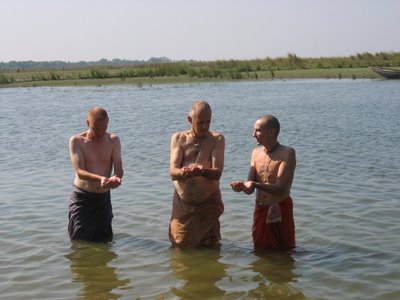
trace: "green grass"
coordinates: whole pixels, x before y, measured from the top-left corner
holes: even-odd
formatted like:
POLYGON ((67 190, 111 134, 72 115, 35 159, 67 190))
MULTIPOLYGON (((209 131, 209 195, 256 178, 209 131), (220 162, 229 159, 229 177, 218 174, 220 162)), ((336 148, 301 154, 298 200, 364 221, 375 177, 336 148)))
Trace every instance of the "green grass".
POLYGON ((169 62, 158 64, 150 64, 119 66, 95 66, 88 68, 67 68, 46 70, 28 69, 20 69, 0 70, 0 87, 14 87, 88 85, 133 84, 140 86, 144 84, 181 83, 192 82, 210 82, 248 80, 273 80, 303 78, 348 78, 352 79, 371 78, 382 78, 367 68, 372 65, 395 67, 400 67, 400 53, 381 53, 374 54, 366 53, 348 57, 314 58, 301 58, 292 53, 286 57, 273 59, 235 60, 216 61, 204 62, 199 61, 183 62, 169 62))

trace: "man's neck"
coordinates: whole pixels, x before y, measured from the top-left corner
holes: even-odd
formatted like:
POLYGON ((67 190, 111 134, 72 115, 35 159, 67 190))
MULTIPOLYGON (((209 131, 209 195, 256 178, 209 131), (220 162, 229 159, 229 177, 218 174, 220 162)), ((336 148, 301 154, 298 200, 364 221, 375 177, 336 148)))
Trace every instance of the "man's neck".
POLYGON ((264 147, 264 151, 267 153, 265 154, 270 154, 274 152, 279 146, 280 145, 278 141, 276 141, 270 145, 265 145, 264 147))
POLYGON ((104 138, 104 136, 103 136, 99 138, 97 138, 95 134, 90 130, 88 130, 86 136, 87 139, 92 142, 100 143, 104 138))
POLYGON ((201 140, 207 137, 207 133, 206 133, 202 136, 196 135, 193 130, 190 130, 190 135, 191 135, 193 139, 197 140, 201 140))

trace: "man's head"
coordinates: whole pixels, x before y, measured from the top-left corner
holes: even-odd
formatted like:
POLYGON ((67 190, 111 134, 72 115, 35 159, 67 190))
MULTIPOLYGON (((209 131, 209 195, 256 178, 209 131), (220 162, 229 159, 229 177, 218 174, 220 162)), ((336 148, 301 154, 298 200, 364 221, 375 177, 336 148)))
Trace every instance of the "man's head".
POLYGON ((87 115, 87 124, 92 135, 93 139, 101 139, 105 134, 107 130, 109 118, 107 112, 101 107, 95 107, 90 110, 89 111, 87 115))
POLYGON ((188 118, 189 123, 191 123, 192 129, 194 136, 199 137, 204 137, 209 130, 211 121, 212 111, 210 105, 206 101, 200 100, 196 100, 192 105, 188 118))
POLYGON ((254 125, 253 131, 253 135, 256 139, 258 144, 262 144, 263 145, 271 143, 276 141, 280 131, 280 124, 277 118, 272 115, 265 115, 259 118, 258 118, 254 125))

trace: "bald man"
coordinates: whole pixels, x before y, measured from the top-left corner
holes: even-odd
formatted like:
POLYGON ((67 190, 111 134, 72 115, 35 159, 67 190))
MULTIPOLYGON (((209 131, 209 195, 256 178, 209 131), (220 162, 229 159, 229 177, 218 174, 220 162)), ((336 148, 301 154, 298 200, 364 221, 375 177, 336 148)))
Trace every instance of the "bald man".
POLYGON ((247 194, 252 194, 256 189, 256 201, 253 219, 253 226, 252 231, 254 246, 257 249, 289 250, 295 248, 295 226, 293 216, 293 204, 290 195, 290 191, 294 175, 296 163, 295 150, 291 147, 282 145, 278 141, 278 137, 280 130, 280 124, 277 118, 271 115, 266 115, 261 117, 254 123, 253 132, 253 136, 260 147, 255 148, 251 157, 251 163, 248 175, 247 181, 235 181, 231 183, 232 189, 236 192, 243 192, 247 194))
POLYGON ((219 218, 224 209, 219 186, 219 181, 222 174, 224 163, 224 153, 225 141, 223 135, 210 129, 212 112, 209 104, 203 100, 194 101, 187 119, 191 126, 189 130, 175 133, 172 137, 171 142, 170 173, 175 189, 173 200, 172 216, 169 227, 169 235, 171 243, 176 246, 186 248, 215 246, 219 244, 220 236, 220 227, 219 218))
POLYGON ((123 173, 120 141, 117 135, 107 132, 108 124, 109 120, 107 112, 101 107, 94 107, 87 113, 87 122, 88 130, 71 137, 69 143, 69 150, 71 159, 75 172, 75 176, 74 185, 69 210, 69 224, 68 229, 71 240, 107 241, 112 239, 113 233, 111 224, 113 215, 112 211, 110 189, 116 188, 120 186, 123 173))

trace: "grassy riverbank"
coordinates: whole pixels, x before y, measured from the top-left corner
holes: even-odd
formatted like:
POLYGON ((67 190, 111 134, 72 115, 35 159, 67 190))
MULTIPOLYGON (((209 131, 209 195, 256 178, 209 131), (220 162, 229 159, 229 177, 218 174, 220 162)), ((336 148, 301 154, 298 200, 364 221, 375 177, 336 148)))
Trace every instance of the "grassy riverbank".
POLYGON ((286 58, 248 60, 244 61, 233 60, 225 61, 199 62, 194 61, 186 62, 168 62, 156 64, 145 64, 118 66, 113 65, 84 67, 42 69, 30 68, 4 69, 0 70, 0 87, 17 87, 87 85, 130 84, 140 85, 170 83, 203 82, 233 81, 240 80, 278 80, 300 78, 336 78, 340 79, 345 78, 355 79, 372 78, 382 78, 367 67, 374 65, 400 67, 400 53, 379 53, 375 54, 365 53, 349 57, 333 58, 301 58, 291 53, 286 58))

